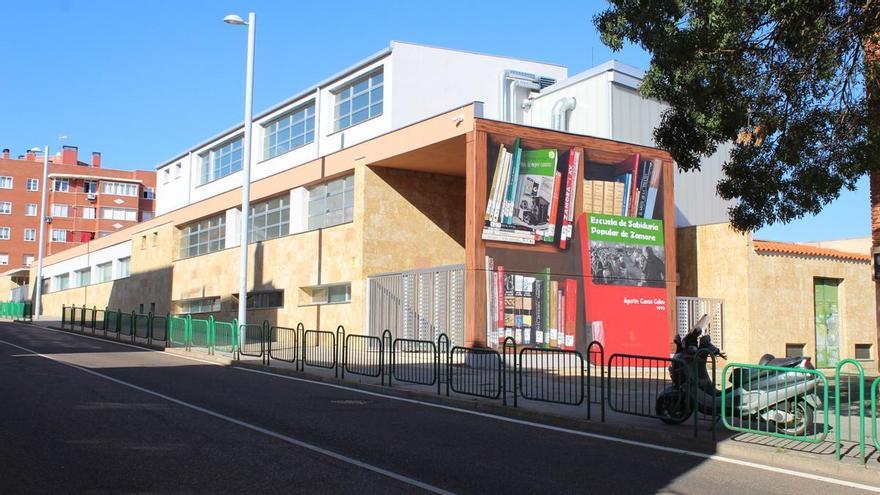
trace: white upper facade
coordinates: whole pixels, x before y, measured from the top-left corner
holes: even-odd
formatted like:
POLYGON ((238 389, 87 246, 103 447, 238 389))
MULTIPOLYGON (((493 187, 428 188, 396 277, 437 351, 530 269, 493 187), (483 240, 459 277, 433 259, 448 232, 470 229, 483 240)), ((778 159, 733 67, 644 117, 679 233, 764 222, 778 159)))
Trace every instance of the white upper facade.
MULTIPOLYGON (((556 65, 392 41, 390 47, 272 108, 255 116, 252 136, 251 181, 258 180, 391 131, 475 101, 483 102, 483 117, 501 119, 503 78, 507 71, 523 72, 544 79, 547 84, 567 78, 567 68, 556 65)), ((160 215, 238 187, 241 183, 241 140, 244 125, 239 125, 157 166, 156 214, 160 215)))

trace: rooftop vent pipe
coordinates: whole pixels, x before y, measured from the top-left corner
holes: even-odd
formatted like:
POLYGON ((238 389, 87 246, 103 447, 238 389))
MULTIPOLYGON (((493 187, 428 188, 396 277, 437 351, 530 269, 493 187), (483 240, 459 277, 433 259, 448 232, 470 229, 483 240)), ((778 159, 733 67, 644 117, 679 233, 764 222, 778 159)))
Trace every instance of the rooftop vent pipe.
POLYGON ((557 100, 552 107, 552 116, 551 127, 557 130, 568 131, 568 120, 567 115, 576 107, 576 99, 573 97, 564 97, 557 100))

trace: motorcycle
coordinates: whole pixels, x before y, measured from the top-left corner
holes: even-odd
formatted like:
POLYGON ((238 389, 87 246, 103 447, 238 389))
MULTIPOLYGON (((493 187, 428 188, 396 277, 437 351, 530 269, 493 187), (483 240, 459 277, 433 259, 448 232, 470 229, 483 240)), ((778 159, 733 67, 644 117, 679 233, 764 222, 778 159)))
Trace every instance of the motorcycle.
MULTIPOLYGON (((765 354, 759 361, 759 365, 793 369, 788 371, 735 368, 730 376, 730 386, 726 390, 729 414, 742 420, 763 421, 772 427, 775 432, 793 436, 800 436, 812 430, 816 410, 822 408, 822 403, 816 392, 818 376, 795 371, 799 369, 815 369, 809 357, 776 358, 770 354, 765 354)), ((708 359, 716 357, 727 358, 718 347, 714 346, 708 333, 709 317, 705 314, 684 337, 676 336, 675 340, 676 350, 669 368, 672 384, 657 397, 655 406, 656 414, 666 424, 680 424, 687 420, 693 412, 694 406, 702 414, 718 415, 722 413, 721 395, 708 371, 708 359)))

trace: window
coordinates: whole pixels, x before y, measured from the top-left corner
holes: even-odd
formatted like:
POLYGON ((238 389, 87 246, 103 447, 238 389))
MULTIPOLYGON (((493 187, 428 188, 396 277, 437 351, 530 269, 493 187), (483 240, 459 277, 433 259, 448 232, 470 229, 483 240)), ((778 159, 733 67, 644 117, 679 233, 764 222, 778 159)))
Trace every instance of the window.
POLYGON ((57 204, 53 203, 52 208, 52 217, 68 217, 68 204, 57 204))
POLYGON ((81 207, 82 218, 89 219, 95 219, 96 217, 96 208, 94 207, 81 207))
POLYGON ((77 287, 81 287, 85 286, 90 285, 91 281, 91 267, 79 270, 78 269, 75 273, 77 287))
POLYGON ((51 242, 67 242, 67 231, 64 229, 51 229, 51 242))
POLYGON ((301 298, 300 305, 335 304, 350 302, 350 294, 351 290, 350 283, 334 284, 305 287, 303 289, 304 298, 301 298))
POLYGON ((175 173, 174 175, 175 179, 179 178, 181 177, 182 169, 182 165, 181 163, 177 163, 175 167, 175 173))
POLYGON ((354 175, 327 182, 309 189, 308 224, 309 230, 327 227, 353 221, 353 203, 354 175))
POLYGON ((34 255, 29 254, 25 254, 24 256, 23 254, 23 265, 27 267, 29 267, 33 265, 35 259, 34 255))
POLYGON ((83 193, 92 194, 96 193, 97 191, 98 182, 93 180, 84 180, 83 183, 83 193))
POLYGON ((37 204, 31 203, 30 204, 26 204, 25 213, 26 216, 37 216, 37 204))
POLYGON ((28 178, 26 181, 26 190, 29 191, 38 191, 39 189, 39 179, 33 178, 28 178))
POLYGON ((147 236, 145 235, 144 234, 141 238, 141 248, 142 250, 146 248, 147 244, 147 236))
MULTIPOLYGON (((256 309, 279 308, 283 307, 283 290, 273 290, 275 291, 249 292, 247 296, 247 309, 256 309)), ((237 310, 239 297, 236 293, 234 296, 236 301, 233 309, 237 310)))
POLYGON ((57 192, 69 192, 69 180, 65 178, 60 179, 53 179, 53 190, 57 192))
POLYGON ((48 278, 43 278, 42 281, 42 293, 49 293, 50 291, 50 279, 48 278))
POLYGON ((0 240, 9 240, 11 237, 11 228, 9 227, 0 227, 0 240))
POLYGON ((150 305, 150 313, 153 314, 155 313, 156 307, 155 302, 151 302, 150 305))
POLYGON ((155 217, 154 216, 154 212, 145 210, 141 212, 141 221, 146 221, 150 220, 155 217))
POLYGON ((0 214, 7 214, 7 215, 12 213, 12 202, 6 201, 2 201, 4 202, 0 202, 0 214))
POLYGON ((256 242, 280 237, 288 234, 289 230, 289 225, 290 203, 289 196, 282 196, 274 199, 256 204, 251 206, 250 211, 248 234, 249 242, 256 242))
POLYGON ((350 127, 374 117, 381 115, 383 110, 383 71, 379 71, 359 78, 336 92, 336 102, 334 115, 335 121, 335 130, 338 131, 350 127))
POLYGON ((226 176, 241 170, 242 166, 242 138, 237 138, 212 149, 208 152, 201 155, 202 167, 202 172, 201 183, 203 184, 226 176))
POLYGON ((0 265, 8 265, 8 254, 6 253, 0 253, 0 265))
POLYGON ((803 357, 805 345, 803 344, 786 344, 786 357, 803 357))
POLYGON ((266 159, 280 155, 314 141, 314 117, 315 107, 314 103, 310 103, 265 125, 265 133, 264 146, 266 159))
POLYGON ((112 278, 112 262, 108 262, 96 265, 96 283, 109 282, 112 278))
POLYGON ((179 257, 182 258, 197 256, 221 250, 225 248, 225 213, 217 216, 202 220, 184 227, 181 232, 180 241, 179 257))
POLYGON ((130 257, 124 257, 126 258, 121 258, 117 260, 118 264, 117 265, 117 278, 124 278, 130 276, 130 257))
POLYGON ((135 209, 101 207, 101 219, 106 219, 132 221, 137 221, 137 210, 135 209))
POLYGON ((0 176, 0 189, 12 189, 13 187, 13 178, 10 176, 0 176))
POLYGON ((170 180, 170 169, 165 169, 163 172, 163 182, 164 184, 168 184, 170 180))
POLYGON ((143 190, 143 198, 146 199, 155 199, 155 189, 151 187, 145 187, 143 190))
POLYGON ((855 344, 855 359, 860 360, 871 360, 871 350, 872 344, 855 344))
POLYGON ((54 287, 56 291, 65 290, 69 288, 69 274, 65 273, 65 274, 58 275, 54 277, 54 287))
POLYGON ((144 304, 142 303, 139 304, 139 309, 138 313, 140 314, 144 314, 144 304))
POLYGON ((220 311, 220 297, 208 297, 206 298, 192 299, 179 302, 180 310, 183 313, 206 313, 220 311))
POLYGON ((33 228, 25 228, 23 232, 24 236, 24 241, 31 241, 31 242, 36 240, 36 230, 33 228))
POLYGON ((153 247, 157 247, 158 245, 158 234, 157 232, 153 232, 151 238, 151 246, 153 247))
POLYGON ((138 185, 127 183, 104 181, 106 182, 102 182, 102 193, 123 196, 138 197, 138 185))

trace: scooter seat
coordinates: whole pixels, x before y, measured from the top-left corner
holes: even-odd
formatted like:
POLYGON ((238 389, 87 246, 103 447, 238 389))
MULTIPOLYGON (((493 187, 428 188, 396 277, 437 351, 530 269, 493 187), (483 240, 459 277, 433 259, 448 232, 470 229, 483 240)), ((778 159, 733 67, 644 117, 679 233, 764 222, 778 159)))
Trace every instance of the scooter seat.
POLYGON ((762 365, 780 367, 797 367, 803 359, 799 357, 783 357, 781 358, 774 358, 765 363, 761 363, 762 365))

